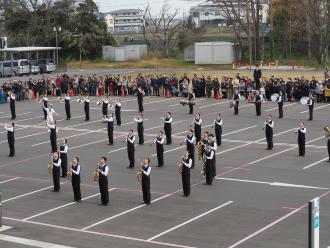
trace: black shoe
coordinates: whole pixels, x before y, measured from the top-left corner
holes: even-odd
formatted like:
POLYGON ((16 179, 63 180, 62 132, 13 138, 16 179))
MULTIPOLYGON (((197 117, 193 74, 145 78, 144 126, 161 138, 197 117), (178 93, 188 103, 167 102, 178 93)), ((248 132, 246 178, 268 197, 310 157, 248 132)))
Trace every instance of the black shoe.
POLYGON ((207 183, 203 183, 203 185, 210 185, 207 183))
POLYGON ((109 143, 108 145, 114 145, 110 143, 109 143))
POLYGON ((52 192, 59 192, 59 190, 52 190, 52 192))

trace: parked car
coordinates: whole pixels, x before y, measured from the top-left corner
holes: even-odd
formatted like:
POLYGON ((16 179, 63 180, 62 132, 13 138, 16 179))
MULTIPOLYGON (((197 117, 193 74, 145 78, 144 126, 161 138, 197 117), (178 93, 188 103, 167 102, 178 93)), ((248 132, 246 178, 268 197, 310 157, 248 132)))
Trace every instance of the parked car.
POLYGON ((37 60, 31 60, 30 63, 30 73, 33 74, 39 74, 40 72, 40 68, 37 60))
POLYGON ((21 75, 26 75, 30 74, 30 70, 29 61, 26 59, 20 59, 11 61, 10 60, 4 61, 0 61, 0 75, 1 77, 10 76, 12 75, 12 71, 14 76, 21 75))
POLYGON ((56 71, 56 66, 53 60, 51 59, 40 59, 42 60, 38 60, 39 67, 40 69, 40 73, 51 73, 56 71))

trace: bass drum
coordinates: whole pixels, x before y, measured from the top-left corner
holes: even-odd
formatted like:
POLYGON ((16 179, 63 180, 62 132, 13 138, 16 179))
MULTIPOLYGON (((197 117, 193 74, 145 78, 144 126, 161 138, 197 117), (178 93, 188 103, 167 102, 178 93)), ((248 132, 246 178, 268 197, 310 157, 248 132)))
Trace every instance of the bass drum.
POLYGON ((276 93, 272 95, 271 96, 271 100, 272 102, 276 102, 278 100, 279 96, 280 95, 276 93))
POLYGON ((307 105, 309 98, 307 97, 303 97, 300 99, 300 103, 303 105, 307 105))

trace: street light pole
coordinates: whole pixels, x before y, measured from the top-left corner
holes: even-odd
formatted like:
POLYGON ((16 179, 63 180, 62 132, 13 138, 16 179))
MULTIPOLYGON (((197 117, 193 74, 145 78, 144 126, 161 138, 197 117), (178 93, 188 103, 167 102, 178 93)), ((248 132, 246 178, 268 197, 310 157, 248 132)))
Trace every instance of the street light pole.
POLYGON ((59 65, 59 61, 58 57, 59 59, 58 52, 58 32, 61 32, 61 27, 54 27, 53 29, 55 33, 56 45, 56 70, 58 70, 59 65))

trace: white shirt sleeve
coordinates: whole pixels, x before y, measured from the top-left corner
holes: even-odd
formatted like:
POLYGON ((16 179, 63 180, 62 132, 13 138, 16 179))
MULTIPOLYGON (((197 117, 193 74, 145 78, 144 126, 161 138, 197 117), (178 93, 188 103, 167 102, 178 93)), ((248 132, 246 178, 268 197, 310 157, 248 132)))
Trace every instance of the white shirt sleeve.
POLYGON ((144 122, 143 121, 143 119, 139 118, 134 118, 134 121, 138 123, 144 122))
POLYGON ((60 153, 67 153, 68 149, 68 146, 66 144, 64 147, 64 151, 60 151, 60 153))
POLYGON ((85 102, 89 103, 90 101, 90 99, 85 99, 85 102))
POLYGON ((72 98, 69 96, 65 96, 66 101, 67 100, 70 100, 72 98))
POLYGON ((274 122, 273 120, 271 124, 268 122, 266 122, 267 125, 272 128, 274 127, 274 122))
POLYGON ((299 128, 300 132, 305 134, 306 132, 306 128, 300 128, 300 130, 299 128))
POLYGON ((52 160, 52 164, 57 167, 60 167, 61 163, 61 158, 60 160, 59 158, 57 163, 54 163, 52 160))
POLYGON ((128 137, 127 139, 129 142, 133 144, 135 141, 135 136, 134 136, 130 138, 128 137))
POLYGON ((5 129, 10 132, 14 132, 14 128, 12 127, 6 127, 5 125, 5 129))
POLYGON ((217 143, 215 142, 212 143, 214 144, 212 148, 213 151, 217 151, 217 143))
POLYGON ((72 171, 74 174, 79 175, 80 173, 80 165, 77 165, 77 169, 75 170, 73 169, 72 171))
POLYGON ((55 129, 56 126, 53 124, 51 124, 47 123, 48 128, 53 129, 55 129))
POLYGON ((186 142, 187 141, 191 144, 195 143, 196 138, 194 136, 190 139, 186 138, 186 142))
POLYGON ((216 119, 214 123, 220 126, 222 126, 223 122, 221 118, 219 123, 216 119))
POLYGON ((213 159, 214 155, 214 151, 212 149, 210 156, 206 156, 206 159, 213 159))
POLYGON ((149 176, 151 172, 151 167, 149 166, 147 171, 142 170, 143 173, 147 176, 149 176))
POLYGON ((202 119, 200 118, 197 122, 195 118, 194 122, 198 125, 201 125, 202 123, 202 119))
POLYGON ((115 121, 114 120, 114 118, 112 117, 108 118, 104 117, 104 121, 111 122, 115 121))
POLYGON ((165 119, 165 123, 172 123, 172 118, 170 118, 170 119, 166 121, 165 119))
POLYGON ((192 164, 192 159, 189 158, 188 164, 187 162, 186 164, 183 160, 182 162, 186 167, 191 168, 192 164))
POLYGON ((163 144, 164 142, 164 138, 162 136, 161 140, 156 139, 156 142, 159 144, 163 144))
POLYGON ((14 96, 10 96, 11 99, 15 100, 17 98, 14 96))
POLYGON ((102 169, 100 173, 105 176, 107 176, 109 171, 109 167, 107 166, 105 166, 105 170, 103 173, 102 169))

